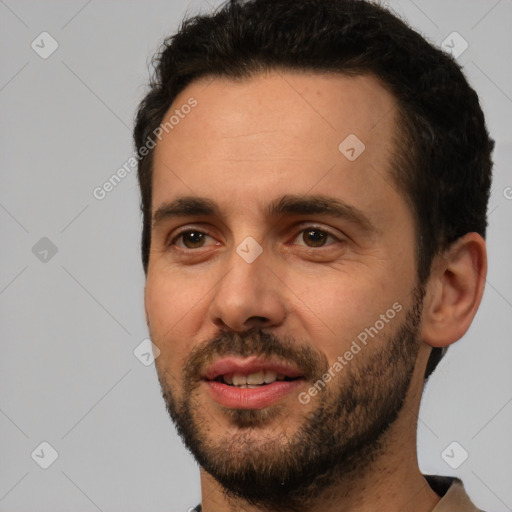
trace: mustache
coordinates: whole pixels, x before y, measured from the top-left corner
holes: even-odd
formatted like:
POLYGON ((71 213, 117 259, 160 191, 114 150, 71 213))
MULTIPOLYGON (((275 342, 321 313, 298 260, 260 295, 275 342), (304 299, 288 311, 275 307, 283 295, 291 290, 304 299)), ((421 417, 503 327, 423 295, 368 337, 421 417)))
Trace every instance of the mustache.
POLYGON ((186 385, 197 383, 201 380, 205 368, 215 360, 225 356, 236 356, 243 357, 256 356, 260 358, 291 362, 301 373, 306 380, 320 378, 328 369, 328 362, 326 356, 318 352, 305 343, 300 343, 290 337, 279 338, 273 334, 257 328, 252 329, 242 332, 223 331, 213 338, 200 343, 190 352, 183 369, 183 375, 186 385))

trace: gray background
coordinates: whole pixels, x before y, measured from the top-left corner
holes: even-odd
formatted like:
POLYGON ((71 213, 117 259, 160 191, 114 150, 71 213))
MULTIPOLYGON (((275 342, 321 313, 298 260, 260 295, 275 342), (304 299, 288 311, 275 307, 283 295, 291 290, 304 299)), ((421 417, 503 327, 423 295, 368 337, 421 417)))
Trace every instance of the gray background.
MULTIPOLYGON (((145 366, 132 352, 147 336, 143 310, 143 274, 139 257, 141 220, 138 209, 139 198, 134 171, 101 201, 92 195, 132 155, 131 130, 136 106, 144 94, 148 60, 165 35, 175 30, 184 14, 211 9, 206 1, 46 1, 0 0, 0 157, 1 161, 0 204, 1 253, 0 268, 0 318, 1 340, 0 375, 0 511, 185 511, 200 500, 198 469, 178 439, 165 410, 153 365, 145 366), (32 40, 49 50, 49 39, 41 44, 40 33, 47 30, 60 46, 45 60, 31 48, 32 40), (58 452, 58 457, 47 470, 39 466, 52 460, 44 440, 58 452), (45 237, 58 249, 53 256, 49 242, 45 237)), ((512 115, 512 85, 510 69, 512 1, 403 0, 386 2, 438 46, 454 31, 458 31, 470 46, 458 59, 481 98, 491 132, 497 142, 488 242, 490 270, 482 306, 467 335, 450 349, 425 391, 419 422, 419 463, 423 472, 461 476, 472 499, 489 512, 512 510, 512 346, 511 342, 512 294, 510 221, 512 217, 512 152, 510 122, 512 115), (455 470, 440 455, 452 441, 458 442, 451 460, 460 460, 462 447, 470 456, 455 470)))

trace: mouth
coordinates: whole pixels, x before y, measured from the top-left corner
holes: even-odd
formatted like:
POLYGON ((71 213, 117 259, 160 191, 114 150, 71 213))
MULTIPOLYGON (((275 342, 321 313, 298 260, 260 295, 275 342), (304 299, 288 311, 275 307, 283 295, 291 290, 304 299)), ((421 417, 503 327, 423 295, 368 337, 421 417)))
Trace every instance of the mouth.
POLYGON ((243 358, 229 357, 216 361, 206 369, 202 380, 207 387, 211 396, 220 406, 236 409, 261 409, 273 405, 295 390, 304 383, 305 379, 298 369, 284 362, 262 360, 255 357, 243 358))
POLYGON ((216 382, 220 382, 230 386, 249 389, 256 389, 273 383, 277 381, 292 381, 301 377, 292 378, 280 373, 270 370, 265 370, 252 373, 248 375, 237 373, 231 373, 220 375, 214 379, 216 382))

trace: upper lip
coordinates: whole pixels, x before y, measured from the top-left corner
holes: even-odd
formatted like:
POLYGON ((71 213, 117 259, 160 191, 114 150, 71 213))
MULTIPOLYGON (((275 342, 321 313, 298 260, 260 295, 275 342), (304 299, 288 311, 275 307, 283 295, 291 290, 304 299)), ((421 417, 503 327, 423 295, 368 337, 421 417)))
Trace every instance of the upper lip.
POLYGON ((203 378, 207 380, 213 380, 221 376, 231 374, 247 375, 262 371, 273 371, 277 374, 281 374, 287 377, 292 378, 302 377, 304 375, 296 367, 287 362, 267 360, 254 356, 243 358, 235 356, 230 356, 219 359, 215 361, 207 367, 203 373, 203 378))

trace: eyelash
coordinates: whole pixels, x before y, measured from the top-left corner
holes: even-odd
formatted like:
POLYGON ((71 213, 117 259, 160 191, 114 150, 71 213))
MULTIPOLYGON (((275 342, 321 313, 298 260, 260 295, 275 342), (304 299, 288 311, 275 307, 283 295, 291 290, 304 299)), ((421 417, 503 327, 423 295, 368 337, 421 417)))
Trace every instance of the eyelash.
MULTIPOLYGON (((336 236, 328 230, 319 227, 314 225, 310 225, 305 227, 296 233, 297 234, 293 237, 294 241, 300 235, 308 231, 317 231, 323 234, 327 235, 328 238, 334 239, 335 242, 340 242, 337 236, 336 236)), ((176 235, 172 239, 167 245, 170 247, 176 247, 176 241, 185 235, 189 233, 196 233, 208 236, 211 238, 214 238, 206 232, 199 230, 200 229, 187 228, 176 235)), ((178 247, 178 250, 187 251, 194 251, 205 248, 204 247, 192 248, 182 247, 178 247)), ((309 249, 322 249, 332 244, 332 243, 317 247, 313 247, 305 245, 301 246, 309 249)))

